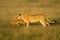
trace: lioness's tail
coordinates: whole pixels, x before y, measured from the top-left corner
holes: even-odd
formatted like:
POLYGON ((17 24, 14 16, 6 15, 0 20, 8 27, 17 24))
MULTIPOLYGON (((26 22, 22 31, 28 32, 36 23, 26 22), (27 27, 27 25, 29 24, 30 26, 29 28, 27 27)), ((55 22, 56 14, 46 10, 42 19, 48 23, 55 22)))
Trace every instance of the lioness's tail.
POLYGON ((54 22, 50 21, 46 16, 47 21, 51 23, 55 23, 57 21, 52 21, 54 22))

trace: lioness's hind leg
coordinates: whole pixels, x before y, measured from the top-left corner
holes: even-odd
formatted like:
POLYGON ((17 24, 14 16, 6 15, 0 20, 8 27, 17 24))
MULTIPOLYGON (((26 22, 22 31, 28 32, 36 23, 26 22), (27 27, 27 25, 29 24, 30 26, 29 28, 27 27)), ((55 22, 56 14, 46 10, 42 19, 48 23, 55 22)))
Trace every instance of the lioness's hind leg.
POLYGON ((46 25, 45 21, 41 21, 40 19, 40 23, 44 26, 45 29, 46 25))
POLYGON ((51 25, 47 22, 45 23, 49 26, 51 25))

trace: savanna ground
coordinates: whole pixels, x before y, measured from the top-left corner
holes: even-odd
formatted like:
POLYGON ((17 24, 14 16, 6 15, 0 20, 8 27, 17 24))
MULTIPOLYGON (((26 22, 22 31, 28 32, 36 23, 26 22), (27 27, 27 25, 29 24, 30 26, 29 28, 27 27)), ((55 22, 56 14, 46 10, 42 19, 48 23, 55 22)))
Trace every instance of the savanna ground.
POLYGON ((60 0, 0 0, 0 40, 60 40, 60 0), (55 24, 51 24, 51 26, 47 26, 46 28, 42 28, 44 27, 40 24, 39 23, 35 24, 29 24, 31 25, 27 28, 26 29, 25 25, 15 26, 11 25, 10 22, 13 18, 14 19, 17 14, 19 14, 20 13, 33 14, 40 14, 40 13, 44 14, 51 20, 55 21, 56 19, 56 23, 55 24))
POLYGON ((51 24, 51 26, 47 26, 45 29, 41 24, 38 23, 36 24, 32 24, 32 22, 28 28, 25 27, 25 25, 16 26, 12 26, 12 25, 7 23, 7 24, 0 25, 0 40, 60 40, 60 25, 58 24, 51 24))

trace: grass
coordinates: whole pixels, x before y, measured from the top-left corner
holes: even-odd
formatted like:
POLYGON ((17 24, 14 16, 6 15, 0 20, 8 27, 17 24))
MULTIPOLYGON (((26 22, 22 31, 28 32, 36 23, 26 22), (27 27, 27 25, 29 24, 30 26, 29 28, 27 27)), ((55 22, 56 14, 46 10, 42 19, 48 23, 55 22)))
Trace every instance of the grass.
POLYGON ((57 27, 57 24, 56 27, 53 23, 53 25, 50 26, 52 27, 43 28, 42 25, 36 25, 38 24, 34 25, 30 24, 32 26, 28 28, 27 28, 24 26, 13 26, 9 24, 5 24, 4 26, 4 24, 0 26, 0 40, 57 40, 55 39, 60 40, 60 36, 58 35, 60 35, 60 31, 57 30, 58 27, 59 29, 60 27, 59 26, 57 27), (58 31, 58 32, 57 33, 57 31, 58 31))

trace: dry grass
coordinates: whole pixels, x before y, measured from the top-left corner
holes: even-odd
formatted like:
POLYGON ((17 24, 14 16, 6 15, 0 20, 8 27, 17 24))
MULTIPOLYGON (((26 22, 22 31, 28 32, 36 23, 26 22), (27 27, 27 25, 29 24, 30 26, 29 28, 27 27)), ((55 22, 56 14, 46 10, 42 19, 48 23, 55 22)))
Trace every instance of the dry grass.
POLYGON ((13 26, 9 24, 7 25, 6 23, 5 25, 1 25, 0 28, 0 40, 60 40, 60 29, 59 31, 60 26, 59 28, 60 25, 57 24, 57 25, 54 24, 45 28, 42 27, 42 25, 39 25, 35 24, 37 25, 32 25, 32 24, 28 27, 30 28, 26 28, 26 27, 22 25, 23 26, 13 26))

